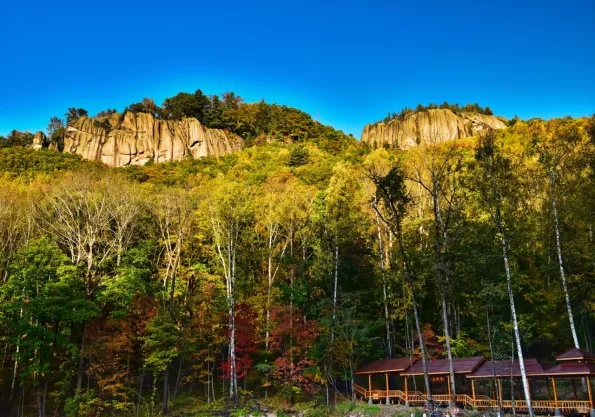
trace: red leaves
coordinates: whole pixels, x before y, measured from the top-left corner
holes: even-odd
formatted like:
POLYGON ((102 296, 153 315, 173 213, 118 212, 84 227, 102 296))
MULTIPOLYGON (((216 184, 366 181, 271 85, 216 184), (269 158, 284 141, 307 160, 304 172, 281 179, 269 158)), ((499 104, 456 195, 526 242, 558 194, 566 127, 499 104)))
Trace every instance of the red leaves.
POLYGON ((283 385, 299 385, 307 391, 312 391, 314 387, 314 376, 307 372, 307 369, 313 367, 314 363, 309 357, 309 351, 319 333, 317 321, 306 319, 299 311, 286 306, 280 306, 271 311, 271 328, 270 335, 272 340, 269 351, 281 354, 274 362, 274 367, 271 373, 273 378, 283 385))
MULTIPOLYGON (((235 314, 235 342, 236 364, 236 373, 238 379, 244 378, 253 364, 249 354, 255 354, 258 350, 257 344, 258 336, 255 331, 257 328, 257 314, 247 303, 241 303, 236 305, 235 314)), ((231 377, 231 364, 229 360, 222 363, 222 369, 224 372, 223 378, 227 379, 231 377)), ((224 332, 227 338, 230 339, 230 328, 225 328, 224 332)))

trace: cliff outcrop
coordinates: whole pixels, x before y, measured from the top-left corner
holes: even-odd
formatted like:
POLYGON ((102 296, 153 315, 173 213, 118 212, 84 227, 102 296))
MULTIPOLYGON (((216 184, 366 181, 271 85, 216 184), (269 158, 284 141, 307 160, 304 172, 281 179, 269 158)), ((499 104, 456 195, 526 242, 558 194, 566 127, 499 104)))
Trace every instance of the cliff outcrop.
POLYGON ((470 137, 487 129, 502 129, 506 127, 505 123, 498 117, 476 113, 466 113, 456 114, 448 109, 431 109, 426 111, 409 114, 403 120, 395 119, 386 123, 382 122, 366 125, 363 130, 361 140, 373 146, 382 146, 387 143, 389 146, 404 149, 424 144, 439 143, 455 139, 470 137))
POLYGON ((64 152, 76 153, 89 160, 98 160, 110 166, 117 167, 132 165, 142 165, 149 161, 159 162, 178 161, 189 157, 198 158, 207 156, 228 154, 243 148, 243 140, 238 136, 219 129, 211 129, 204 127, 196 118, 186 118, 179 120, 160 120, 147 113, 137 113, 127 112, 122 118, 120 114, 113 114, 110 118, 96 119, 89 117, 81 117, 67 127, 64 142, 64 152))

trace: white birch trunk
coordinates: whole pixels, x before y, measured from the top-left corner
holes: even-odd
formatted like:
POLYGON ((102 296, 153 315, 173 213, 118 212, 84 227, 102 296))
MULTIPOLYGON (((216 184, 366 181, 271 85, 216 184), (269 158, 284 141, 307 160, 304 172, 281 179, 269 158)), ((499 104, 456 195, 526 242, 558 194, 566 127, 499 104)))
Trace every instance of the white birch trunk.
POLYGON ((516 312, 509 263, 507 251, 507 241, 505 235, 503 226, 499 217, 497 220, 500 231, 501 237, 503 259, 505 268, 510 305, 515 337, 520 369, 522 378, 524 392, 527 405, 528 411, 530 417, 534 416, 531 400, 528 381, 524 364, 521 339, 516 312))
POLYGON ((381 273, 382 277, 383 291, 384 313, 385 317, 385 325, 386 337, 387 349, 388 357, 392 357, 392 350, 390 336, 390 321, 388 305, 386 275, 385 268, 384 251, 382 238, 381 227, 380 219, 378 213, 376 213, 377 230, 378 236, 379 250, 381 273))
POLYGON ((558 212, 557 207, 557 199, 555 187, 554 173, 550 173, 550 187, 552 195, 552 206, 555 223, 555 227, 556 245, 559 264, 560 272, 568 314, 570 326, 574 344, 577 349, 580 349, 580 346, 575 326, 572 308, 568 291, 563 261, 563 257, 561 247, 558 212))

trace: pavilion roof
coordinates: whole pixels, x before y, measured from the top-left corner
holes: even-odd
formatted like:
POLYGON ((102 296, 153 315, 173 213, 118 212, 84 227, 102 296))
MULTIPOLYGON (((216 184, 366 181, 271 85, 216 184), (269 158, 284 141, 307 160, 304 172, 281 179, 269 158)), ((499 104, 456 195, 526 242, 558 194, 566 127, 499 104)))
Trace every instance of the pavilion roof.
POLYGON ((581 361, 595 361, 595 354, 590 353, 576 348, 573 348, 557 356, 556 359, 558 361, 570 361, 574 360, 581 361))
POLYGON ((553 367, 549 369, 542 373, 543 376, 556 376, 561 377, 565 376, 569 377, 576 376, 580 376, 595 375, 595 364, 591 363, 573 362, 564 362, 553 367))
MULTIPOLYGON (((453 359, 453 366, 455 374, 466 374, 475 371, 486 359, 482 356, 477 357, 459 358, 453 359)), ((447 359, 435 359, 427 362, 428 374, 435 375, 444 375, 449 374, 449 365, 447 359)), ((422 375, 423 373, 422 361, 418 361, 412 367, 400 373, 404 376, 417 375, 422 375)))
MULTIPOLYGON (((518 360, 499 360, 491 361, 487 360, 481 364, 473 373, 466 375, 467 378, 483 378, 521 376, 520 368, 520 364, 518 360)), ((544 369, 540 363, 535 359, 525 359, 524 362, 526 374, 529 376, 536 376, 541 375, 544 371, 544 369)))
POLYGON ((410 367, 412 363, 414 363, 418 360, 415 358, 404 357, 402 358, 391 358, 378 360, 362 366, 356 370, 355 374, 372 374, 383 373, 400 372, 410 367))

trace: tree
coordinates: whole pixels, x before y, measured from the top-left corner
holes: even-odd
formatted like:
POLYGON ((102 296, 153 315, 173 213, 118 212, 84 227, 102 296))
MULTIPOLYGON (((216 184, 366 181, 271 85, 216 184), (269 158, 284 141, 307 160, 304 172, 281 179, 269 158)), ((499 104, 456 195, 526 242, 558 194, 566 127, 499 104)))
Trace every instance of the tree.
MULTIPOLYGON (((167 308, 170 317, 169 321, 160 321, 155 323, 166 327, 154 327, 160 331, 165 331, 173 325, 175 326, 174 301, 177 275, 186 241, 192 232, 194 203, 192 199, 185 190, 178 190, 174 189, 154 194, 156 198, 152 203, 151 211, 154 216, 164 254, 163 285, 164 294, 169 293, 167 304, 167 308)), ((167 356, 161 357, 158 369, 163 371, 164 376, 163 399, 163 405, 162 409, 164 414, 168 414, 169 384, 169 364, 175 357, 175 352, 168 351, 167 356)))
POLYGON ((64 138, 66 133, 64 120, 54 116, 51 118, 47 128, 47 137, 49 138, 50 144, 55 144, 56 150, 63 151, 64 145, 64 138))
POLYGON ((66 120, 66 124, 67 126, 72 124, 75 120, 80 119, 79 118, 88 116, 88 114, 87 110, 80 108, 76 108, 72 107, 74 108, 69 108, 67 113, 65 113, 66 120))
POLYGON ((229 396, 236 408, 238 404, 238 393, 237 378, 235 313, 236 303, 235 288, 237 275, 236 271, 238 250, 241 244, 243 231, 251 221, 252 208, 249 203, 252 197, 252 191, 241 184, 216 180, 211 185, 207 192, 204 200, 206 205, 205 210, 210 226, 215 254, 219 261, 224 275, 226 287, 226 296, 229 312, 229 330, 230 334, 229 355, 231 365, 230 380, 230 389, 229 396))
POLYGON ((41 238, 30 242, 17 253, 9 268, 9 279, 1 294, 5 302, 4 307, 13 318, 12 323, 16 345, 12 391, 19 366, 22 386, 25 382, 24 378, 30 377, 32 386, 37 392, 38 416, 45 417, 49 382, 53 372, 55 355, 58 350, 77 350, 62 332, 75 324, 87 321, 98 314, 98 309, 93 303, 85 299, 84 287, 74 267, 60 249, 47 238, 41 238))
POLYGON ((427 367, 426 356, 426 349, 422 331, 415 290, 414 285, 414 275, 411 265, 410 259, 405 248, 406 246, 404 240, 402 227, 408 205, 411 201, 406 189, 405 182, 405 175, 401 167, 397 165, 391 168, 384 176, 382 172, 377 172, 373 170, 369 170, 369 176, 375 185, 377 199, 382 202, 386 215, 377 206, 375 209, 378 214, 390 228, 397 240, 399 250, 407 278, 412 299, 414 316, 420 345, 422 365, 424 373, 424 379, 430 408, 433 409, 433 404, 427 367))
POLYGON ((127 108, 129 112, 136 113, 147 113, 152 115, 156 117, 160 114, 160 110, 155 103, 153 99, 149 98, 145 98, 140 102, 131 104, 127 108))
POLYGON ((572 338, 576 348, 580 349, 567 282, 561 240, 560 225, 559 204, 564 192, 562 188, 566 179, 566 172, 573 156, 580 144, 581 139, 578 128, 572 121, 562 120, 547 133, 542 125, 535 126, 537 131, 533 133, 532 145, 533 151, 538 155, 540 165, 549 185, 549 196, 553 214, 556 248, 560 275, 565 298, 572 338))
POLYGON ((517 316, 512 284, 512 277, 509 256, 510 241, 507 235, 511 227, 507 224, 514 216, 513 214, 518 203, 516 199, 518 195, 519 184, 515 176, 515 172, 511 160, 502 155, 496 142, 497 134, 490 130, 488 133, 480 137, 476 151, 476 158, 478 165, 478 175, 477 180, 478 190, 486 208, 489 212, 496 227, 501 242, 502 254, 507 282, 509 300, 518 357, 529 415, 533 417, 533 412, 527 376, 525 370, 520 332, 517 316))
POLYGON ((448 309, 448 297, 452 280, 452 259, 449 251, 451 243, 451 228, 461 204, 460 197, 460 182, 457 175, 461 169, 461 157, 455 146, 450 143, 441 149, 434 144, 424 148, 417 149, 412 158, 413 172, 412 179, 424 189, 431 199, 433 219, 436 281, 441 295, 443 326, 449 366, 450 380, 450 407, 456 406, 456 390, 451 343, 450 327, 448 309))
POLYGON ((289 154, 289 158, 288 165, 291 167, 298 167, 307 164, 309 157, 309 153, 308 149, 302 146, 296 146, 291 148, 289 154))

